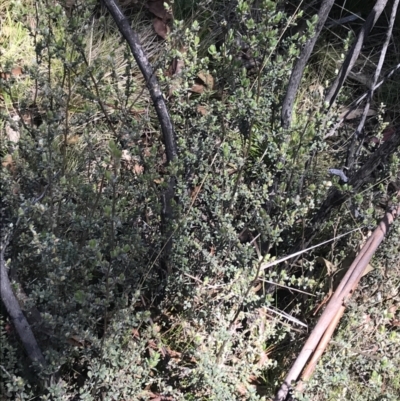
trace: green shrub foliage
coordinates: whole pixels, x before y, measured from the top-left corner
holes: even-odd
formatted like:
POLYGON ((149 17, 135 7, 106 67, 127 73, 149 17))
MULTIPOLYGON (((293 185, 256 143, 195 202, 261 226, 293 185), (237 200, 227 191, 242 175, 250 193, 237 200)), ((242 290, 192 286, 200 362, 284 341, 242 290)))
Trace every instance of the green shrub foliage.
MULTIPOLYGON (((258 272, 261 261, 286 255, 301 236, 304 225, 331 185, 327 170, 335 160, 324 137, 334 118, 322 111, 321 99, 314 98, 312 107, 299 100, 292 129, 280 128, 279 108, 293 64, 314 25, 301 37, 284 34, 299 15, 289 16, 274 1, 198 2, 198 21, 175 21, 166 42, 156 37, 147 15, 127 8, 163 89, 175 129, 179 155, 174 163, 166 165, 160 128, 139 70, 109 15, 95 1, 73 2, 72 8, 61 2, 7 2, 10 24, 28 44, 23 61, 18 51, 6 55, 4 71, 9 71, 20 61, 23 74, 1 79, 5 107, 0 108, 3 120, 2 155, 11 155, 12 162, 3 164, 1 182, 3 223, 15 230, 7 254, 10 277, 21 282, 31 304, 23 306, 26 313, 33 304, 41 313, 43 323, 33 327, 49 365, 47 374, 58 372, 58 380, 40 385, 32 378, 20 347, 8 332, 1 330, 1 393, 12 399, 29 399, 33 396, 64 400, 216 400, 239 399, 256 400, 271 396, 288 361, 280 347, 289 349, 289 339, 300 338, 298 325, 275 312, 288 300, 276 298, 274 288, 265 281, 286 285, 323 297, 323 286, 312 274, 315 264, 312 258, 304 262, 301 273, 292 276, 277 269, 258 272), (168 222, 170 230, 162 230, 160 197, 171 175, 177 179, 173 220, 168 222), (172 248, 164 265, 165 232, 171 233, 172 248), (10 131, 20 133, 19 141, 10 141, 10 131)), ((365 367, 378 387, 391 366, 389 362, 381 370, 365 367)), ((348 213, 340 223, 343 230, 349 229, 352 221, 348 213)), ((306 314, 295 308, 290 312, 299 319, 306 319, 306 314)), ((327 222, 327 235, 332 235, 332 222, 327 222)), ((188 7, 173 5, 185 14, 188 7)), ((6 327, 6 315, 2 315, 1 326, 6 327)), ((356 358, 351 369, 358 372, 356 358)))

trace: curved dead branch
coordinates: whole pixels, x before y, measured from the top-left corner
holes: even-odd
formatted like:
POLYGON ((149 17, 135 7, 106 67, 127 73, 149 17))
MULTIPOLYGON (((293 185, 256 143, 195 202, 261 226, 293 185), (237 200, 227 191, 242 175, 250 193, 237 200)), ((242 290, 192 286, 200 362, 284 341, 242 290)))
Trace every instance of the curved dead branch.
MULTIPOLYGON (((177 148, 174 129, 166 104, 157 79, 154 73, 153 69, 146 56, 141 45, 137 33, 133 31, 129 21, 114 0, 103 0, 122 35, 128 43, 132 53, 144 77, 161 126, 168 164, 177 158, 177 148)), ((168 227, 170 222, 173 218, 173 214, 172 201, 175 195, 176 177, 170 177, 167 189, 163 192, 161 197, 162 209, 162 220, 163 232, 167 239, 164 248, 164 255, 167 256, 172 246, 171 237, 171 231, 168 227)))
POLYGON ((114 0, 104 0, 104 2, 117 25, 122 35, 128 43, 136 62, 144 77, 152 100, 162 129, 166 152, 168 162, 172 162, 177 156, 177 149, 174 130, 166 104, 157 79, 140 43, 137 33, 133 31, 129 21, 120 9, 114 0))

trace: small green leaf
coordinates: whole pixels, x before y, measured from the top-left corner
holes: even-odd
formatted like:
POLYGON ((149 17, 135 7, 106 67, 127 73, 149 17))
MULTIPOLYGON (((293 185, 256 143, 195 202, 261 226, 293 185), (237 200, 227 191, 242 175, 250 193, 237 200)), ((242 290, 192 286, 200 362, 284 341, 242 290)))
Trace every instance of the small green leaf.
POLYGON ((216 55, 217 51, 216 52, 216 48, 214 44, 212 44, 209 48, 208 50, 209 54, 214 55, 216 55))
POLYGON ((79 303, 83 303, 85 299, 85 293, 81 290, 79 290, 75 292, 74 296, 75 300, 79 303))

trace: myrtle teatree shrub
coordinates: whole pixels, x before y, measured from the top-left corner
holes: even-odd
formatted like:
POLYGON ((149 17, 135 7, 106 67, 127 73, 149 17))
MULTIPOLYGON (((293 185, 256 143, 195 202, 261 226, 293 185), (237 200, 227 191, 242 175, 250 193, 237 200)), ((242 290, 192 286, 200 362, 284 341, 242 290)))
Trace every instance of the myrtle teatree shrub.
MULTIPOLYGON (((61 376, 65 381, 46 389, 49 397, 71 397, 89 387, 87 396, 95 398, 111 389, 101 382, 106 379, 103 372, 108 362, 102 358, 108 343, 104 336, 112 325, 110 311, 127 311, 129 321, 137 319, 126 308, 136 304, 142 281, 151 289, 158 285, 158 276, 147 270, 152 255, 161 245, 157 238, 159 230, 158 189, 156 183, 160 175, 156 141, 147 144, 143 132, 148 133, 151 123, 144 110, 147 100, 142 94, 142 78, 132 78, 138 71, 124 44, 120 44, 119 36, 104 17, 100 20, 93 17, 94 2, 76 3, 77 11, 68 18, 60 4, 34 3, 23 5, 10 3, 10 12, 20 17, 29 12, 26 40, 31 43, 31 59, 27 58, 22 77, 12 77, 2 81, 7 109, 2 109, 6 128, 19 131, 19 143, 6 143, 7 138, 1 137, 5 152, 10 152, 13 162, 2 169, 2 206, 10 224, 16 224, 8 255, 10 272, 22 282, 31 302, 41 311, 47 330, 42 346, 52 374, 61 369, 61 376), (93 380, 89 372, 92 366, 96 374, 93 380), (136 144, 128 152, 126 143, 136 144), (82 383, 87 379, 86 388, 82 383)), ((23 382, 19 387, 14 384, 14 372, 5 368, 10 374, 2 374, 10 397, 22 397, 23 382)), ((137 382, 121 393, 136 397, 145 386, 138 376, 137 382)), ((131 353, 133 358, 139 358, 132 366, 141 366, 140 360, 144 357, 139 349, 131 353)), ((118 334, 125 338, 129 332, 121 321, 118 334)), ((151 56, 155 46, 149 41, 146 49, 151 56)), ((15 372, 25 371, 25 379, 29 376, 22 366, 14 366, 15 372)), ((144 26, 141 35, 147 37, 151 29, 144 26)), ((152 365, 144 369, 145 375, 151 374, 152 365)), ((148 321, 147 317, 138 318, 140 322, 148 321)), ((35 387, 36 395, 44 390, 35 387)))
MULTIPOLYGON (((110 17, 94 1, 74 3, 72 11, 55 2, 10 3, 8 12, 21 18, 29 45, 23 75, 2 80, 6 108, 1 110, 6 126, 20 133, 19 141, 2 145, 11 158, 2 171, 2 208, 15 229, 7 255, 11 275, 22 283, 31 303, 40 310, 46 332, 36 331, 49 366, 47 373, 59 373, 59 381, 40 386, 29 380, 26 367, 16 356, 17 348, 3 333, 8 349, 2 377, 10 397, 29 398, 31 393, 44 399, 115 400, 165 399, 190 400, 262 399, 254 384, 259 377, 265 377, 267 391, 272 392, 278 378, 267 379, 271 371, 279 371, 278 362, 269 355, 278 344, 298 334, 290 328, 294 321, 281 320, 271 287, 260 279, 307 289, 314 287, 313 277, 306 275, 289 276, 274 270, 259 272, 260 262, 287 254, 301 232, 301 224, 326 194, 326 160, 331 160, 324 137, 331 121, 316 109, 300 111, 291 130, 281 129, 278 116, 280 104, 293 63, 308 35, 282 38, 284 31, 296 18, 287 16, 272 0, 254 3, 241 0, 233 4, 200 2, 202 20, 187 26, 176 20, 165 43, 158 41, 147 18, 139 13, 132 22, 161 83, 174 124, 179 154, 176 161, 166 166, 160 130, 141 74, 110 17), (173 220, 169 222, 172 244, 168 257, 168 271, 163 270, 162 257, 167 238, 162 234, 160 195, 171 175, 177 179, 173 220), (204 22, 217 34, 205 37, 204 22), (13 388, 17 375, 27 379, 13 388)), ((20 55, 8 59, 9 69, 20 55)))

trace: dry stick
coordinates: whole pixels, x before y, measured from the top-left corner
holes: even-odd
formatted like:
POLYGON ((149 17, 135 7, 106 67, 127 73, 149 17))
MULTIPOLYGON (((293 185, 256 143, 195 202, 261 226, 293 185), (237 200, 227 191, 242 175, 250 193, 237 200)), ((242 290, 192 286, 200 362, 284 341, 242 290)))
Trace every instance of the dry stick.
MULTIPOLYGON (((167 157, 167 162, 170 163, 177 158, 177 147, 175 139, 175 135, 171 119, 162 93, 159 84, 152 67, 147 58, 140 43, 139 37, 132 29, 129 21, 122 12, 114 0, 103 0, 107 7, 123 37, 125 38, 138 65, 144 77, 160 123, 167 157)), ((176 177, 170 177, 168 187, 163 193, 161 198, 162 202, 162 217, 165 234, 168 239, 165 249, 166 256, 172 247, 171 236, 165 225, 173 219, 172 203, 175 193, 176 177)))
MULTIPOLYGON (((260 262, 258 263, 256 273, 253 279, 247 289, 242 299, 242 300, 238 306, 234 316, 231 321, 228 327, 228 332, 232 330, 233 326, 241 311, 244 304, 244 302, 247 298, 253 285, 257 282, 260 272, 266 269, 279 264, 285 261, 316 248, 347 235, 355 231, 359 230, 358 228, 348 232, 335 237, 306 249, 300 251, 277 260, 266 263, 260 262)), ((228 340, 227 338, 223 342, 217 353, 216 359, 219 364, 223 352, 228 340)))
POLYGON ((285 129, 291 125, 292 113, 294 102, 301 79, 306 65, 317 40, 327 19, 331 8, 334 3, 334 0, 324 0, 318 13, 318 22, 316 27, 315 34, 312 38, 308 39, 293 69, 289 82, 287 91, 283 102, 281 115, 282 125, 285 129))
POLYGON ((367 97, 367 101, 361 121, 357 129, 357 133, 360 133, 365 122, 366 117, 368 113, 372 96, 381 73, 382 67, 385 59, 388 46, 390 42, 395 20, 396 19, 397 9, 399 4, 399 0, 395 0, 393 6, 390 19, 389 26, 386 33, 386 38, 382 48, 379 60, 377 67, 375 71, 373 82, 371 89, 369 92, 369 96, 367 97))
MULTIPOLYGON (((400 213, 400 204, 396 209, 387 212, 374 232, 368 240, 342 280, 340 285, 331 299, 293 365, 286 377, 284 382, 275 397, 275 401, 283 401, 285 400, 293 382, 297 380, 303 368, 316 348, 322 337, 335 317, 345 301, 357 285, 366 267, 373 255, 387 233, 390 226, 394 220, 400 213)), ((400 197, 400 190, 397 195, 400 197)))
MULTIPOLYGON (((358 99, 351 103, 347 110, 333 126, 330 130, 324 137, 325 139, 334 135, 337 130, 343 123, 352 111, 355 110, 368 95, 370 91, 368 91, 361 95, 358 99)), ((376 84, 373 88, 374 91, 380 87, 384 82, 392 77, 400 68, 400 63, 399 63, 385 75, 383 79, 376 84)))
MULTIPOLYGON (((302 373, 301 378, 299 382, 296 387, 296 391, 301 392, 304 390, 304 382, 308 381, 313 373, 316 367, 318 362, 325 350, 328 345, 333 333, 337 326, 346 309, 345 305, 341 305, 341 306, 329 325, 324 334, 306 367, 302 373)), ((358 280, 353 286, 350 293, 354 293, 358 283, 358 280)), ((367 270, 363 271, 362 276, 364 276, 367 270)))
MULTIPOLYGON (((324 334, 306 367, 302 373, 301 378, 299 382, 296 387, 296 391, 301 392, 304 390, 304 386, 305 382, 309 380, 315 369, 319 360, 323 354, 328 345, 333 333, 337 326, 346 309, 345 305, 341 305, 341 306, 329 325, 324 334)), ((353 285, 351 292, 353 294, 357 286, 358 282, 353 285)), ((365 275, 366 271, 364 271, 362 275, 365 275)))
POLYGON ((343 84, 354 65, 361 51, 363 45, 374 25, 386 6, 387 0, 377 0, 377 1, 373 9, 367 18, 356 40, 345 59, 338 75, 329 90, 325 98, 325 102, 332 106, 343 84))
POLYGON ((274 261, 261 264, 260 270, 264 270, 271 267, 296 257, 302 254, 321 246, 337 240, 354 232, 360 230, 360 228, 356 228, 343 234, 336 236, 335 237, 325 241, 318 244, 291 254, 278 260, 274 260, 274 261))
POLYGON ((320 358, 323 354, 340 320, 343 315, 346 307, 342 305, 338 312, 332 320, 319 343, 310 360, 303 372, 300 380, 296 387, 296 392, 303 392, 304 388, 305 382, 309 380, 315 369, 320 358))
MULTIPOLYGON (((367 117, 375 87, 378 81, 386 55, 387 49, 389 45, 396 16, 399 0, 395 0, 393 6, 389 24, 386 34, 386 38, 382 48, 378 64, 376 68, 372 85, 367 97, 367 100, 359 124, 355 133, 355 136, 358 137, 364 127, 365 123, 367 117)), ((362 144, 359 145, 362 146, 362 144)))

